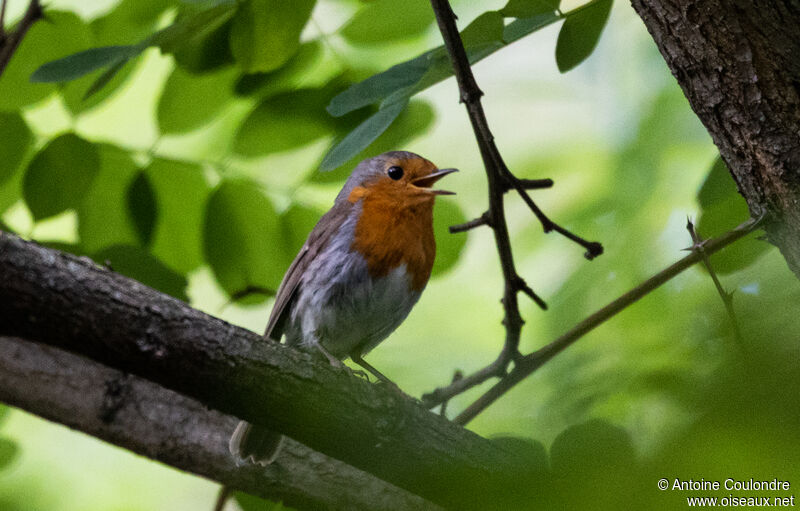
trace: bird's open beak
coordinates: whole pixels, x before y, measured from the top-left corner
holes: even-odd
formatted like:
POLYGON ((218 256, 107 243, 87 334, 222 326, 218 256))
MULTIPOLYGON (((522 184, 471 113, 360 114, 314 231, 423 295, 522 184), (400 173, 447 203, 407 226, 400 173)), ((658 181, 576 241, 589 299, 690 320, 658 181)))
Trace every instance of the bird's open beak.
POLYGON ((435 195, 455 195, 455 193, 450 191, 430 189, 433 184, 443 177, 447 175, 458 171, 458 169, 452 168, 447 169, 441 169, 422 177, 415 179, 411 182, 414 186, 427 189, 428 192, 435 195))

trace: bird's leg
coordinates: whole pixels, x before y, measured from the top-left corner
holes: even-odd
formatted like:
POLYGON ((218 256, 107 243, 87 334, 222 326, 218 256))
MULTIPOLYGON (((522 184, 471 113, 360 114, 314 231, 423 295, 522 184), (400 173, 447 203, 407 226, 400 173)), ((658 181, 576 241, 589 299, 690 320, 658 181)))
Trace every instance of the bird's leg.
POLYGON ((399 387, 374 367, 368 363, 362 358, 361 353, 356 352, 351 354, 350 357, 352 361, 365 369, 374 376, 381 381, 394 387, 399 389, 399 387))
POLYGON ((327 351, 320 342, 315 342, 314 344, 318 349, 328 360, 333 367, 340 368, 344 366, 340 359, 337 358, 327 351))
POLYGON ((347 366, 343 364, 341 360, 334 356, 329 352, 324 347, 320 342, 315 343, 315 345, 318 349, 328 360, 333 367, 346 370, 358 376, 360 376, 370 381, 367 375, 364 371, 358 370, 353 370, 347 366))

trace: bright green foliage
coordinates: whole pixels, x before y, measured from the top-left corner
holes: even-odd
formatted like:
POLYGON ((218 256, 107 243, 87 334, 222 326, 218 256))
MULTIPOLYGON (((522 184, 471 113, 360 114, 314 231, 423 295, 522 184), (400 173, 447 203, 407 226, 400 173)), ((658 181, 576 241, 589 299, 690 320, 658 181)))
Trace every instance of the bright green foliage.
POLYGON ((29 128, 22 117, 17 113, 10 113, 0 112, 0 156, 0 185, 9 180, 21 164, 31 146, 33 137, 29 128))
POLYGON ((38 69, 30 78, 35 82, 60 82, 74 79, 99 69, 106 68, 88 88, 86 95, 95 93, 108 84, 121 69, 126 61, 140 54, 149 46, 159 46, 164 53, 176 52, 188 45, 200 40, 217 29, 234 15, 234 6, 225 4, 201 11, 193 15, 187 16, 134 45, 92 48, 46 64, 38 69))
POLYGON ((558 37, 556 48, 556 59, 559 70, 563 73, 573 69, 590 55, 596 46, 609 16, 613 0, 592 0, 591 2, 567 14, 558 37))
POLYGON ((296 53, 285 65, 274 71, 265 73, 244 74, 236 83, 235 90, 236 94, 245 96, 250 95, 267 97, 273 94, 301 87, 301 77, 316 65, 322 57, 322 45, 318 40, 302 43, 296 53))
POLYGON ((203 264, 201 233, 205 204, 211 189, 201 166, 186 162, 156 158, 144 171, 151 186, 155 193, 155 202, 158 206, 158 214, 150 246, 151 253, 172 269, 183 275, 203 264))
MULTIPOLYGON (((745 199, 739 194, 728 168, 721 158, 717 156, 698 194, 698 201, 701 209, 696 228, 699 234, 706 238, 717 236, 735 227, 749 218, 750 214, 745 199)), ((734 272, 750 265, 770 247, 767 243, 758 239, 756 234, 749 236, 730 249, 714 255, 710 259, 714 270, 722 274, 734 272)))
POLYGON ((325 212, 320 210, 295 203, 280 215, 280 221, 282 232, 281 237, 285 244, 287 254, 297 254, 304 244, 309 234, 325 212))
POLYGON ((108 264, 115 271, 181 300, 188 301, 186 293, 187 281, 185 277, 177 273, 166 266, 147 251, 139 247, 131 245, 115 245, 104 249, 92 255, 93 259, 100 264, 108 264))
POLYGON ((234 82, 238 76, 237 70, 231 67, 218 71, 197 76, 191 74, 180 67, 176 67, 167 80, 158 103, 157 117, 161 134, 168 134, 180 133, 199 128, 214 118, 232 99, 232 90, 234 82))
POLYGON ((505 7, 499 11, 504 17, 524 18, 528 18, 552 12, 559 8, 560 0, 509 0, 505 7))
POLYGON ((254 182, 240 180, 222 182, 214 191, 207 204, 203 224, 203 243, 205 259, 211 267, 218 282, 229 295, 235 295, 251 288, 277 289, 290 259, 279 240, 281 232, 278 216, 269 200, 254 182))
POLYGON ((360 161, 387 151, 405 147, 410 139, 424 135, 430 127, 434 118, 433 108, 427 103, 419 100, 413 100, 405 110, 400 113, 396 120, 382 135, 356 155, 343 162, 334 170, 323 172, 316 172, 312 174, 312 180, 316 182, 340 182, 347 178, 352 170, 360 161))
POLYGON ((237 153, 247 156, 256 156, 293 149, 304 145, 332 133, 334 128, 334 119, 325 112, 324 106, 329 97, 324 89, 299 89, 269 97, 259 104, 243 122, 236 135, 234 149, 237 153))
POLYGON ((136 176, 129 186, 125 195, 126 210, 130 218, 140 246, 148 246, 152 239, 156 223, 158 212, 158 205, 156 201, 156 194, 145 172, 138 172, 136 176))
POLYGON ((0 471, 8 467, 15 459, 19 453, 19 448, 16 443, 8 439, 0 437, 0 471))
POLYGON ((100 162, 97 149, 93 144, 73 134, 69 133, 56 138, 36 154, 26 170, 23 183, 23 194, 30 211, 37 220, 49 217, 70 209, 78 208, 90 189, 94 180, 100 169, 100 162))
POLYGON ((89 47, 91 43, 89 28, 79 17, 70 12, 48 11, 49 22, 33 24, 0 78, 0 110, 13 110, 37 102, 56 90, 53 85, 30 83, 31 74, 41 65, 89 47))
MULTIPOLYGON (((223 24, 215 27, 205 33, 202 37, 196 38, 193 44, 185 44, 180 48, 173 52, 177 64, 185 70, 196 74, 205 73, 216 70, 234 63, 234 59, 229 42, 233 19, 229 19, 223 24)), ((178 15, 178 20, 185 19, 195 15, 203 9, 185 4, 178 15)))
POLYGON ((243 492, 235 492, 234 497, 236 502, 242 511, 292 511, 292 508, 287 507, 279 502, 273 502, 259 498, 243 492))
POLYGON ((362 150, 368 146, 384 132, 400 114, 408 104, 404 101, 400 101, 383 107, 346 136, 327 154, 320 165, 320 170, 325 171, 335 169, 352 158, 362 150))
MULTIPOLYGON (((466 222, 466 218, 456 202, 451 199, 437 198, 434 207, 434 231, 437 242, 435 263, 432 272, 433 276, 442 275, 456 265, 466 243, 467 236, 463 233, 451 235, 448 227, 466 222)), ((446 177, 447 182, 443 181, 441 186, 436 186, 444 189, 454 189, 458 185, 449 180, 457 180, 458 174, 446 177)))
POLYGON ((243 70, 247 72, 265 72, 275 70, 287 61, 300 47, 300 34, 310 15, 316 0, 298 0, 290 2, 282 0, 245 0, 240 7, 234 19, 230 34, 230 44, 233 55, 243 70))
POLYGON ((426 0, 407 0, 403 1, 389 0, 375 0, 364 4, 356 14, 341 31, 342 36, 357 44, 373 44, 408 38, 422 33, 434 22, 434 16, 430 6, 430 2, 426 0))
POLYGON ((135 46, 109 46, 105 47, 91 48, 84 51, 44 65, 37 70, 31 77, 31 81, 45 83, 67 81, 73 80, 95 70, 109 66, 128 59, 140 52, 139 48, 135 46))
POLYGON ((107 144, 97 144, 96 149, 99 159, 99 170, 84 199, 78 207, 78 233, 82 250, 88 253, 93 253, 103 248, 119 244, 136 244, 138 239, 135 228, 136 217, 132 216, 124 207, 128 189, 137 175, 138 169, 128 152, 121 148, 107 144))

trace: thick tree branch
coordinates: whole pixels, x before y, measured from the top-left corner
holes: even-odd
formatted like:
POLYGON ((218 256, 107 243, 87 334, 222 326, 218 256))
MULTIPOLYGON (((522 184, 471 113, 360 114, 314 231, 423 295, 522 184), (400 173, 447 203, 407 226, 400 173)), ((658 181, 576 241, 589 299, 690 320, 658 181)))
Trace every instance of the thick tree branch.
POLYGON ((546 216, 527 193, 528 189, 547 188, 553 184, 550 179, 533 180, 517 178, 507 167, 494 141, 480 99, 483 93, 479 88, 471 69, 467 55, 456 24, 456 16, 447 0, 430 0, 446 48, 452 62, 460 93, 460 100, 464 103, 478 144, 488 181, 489 209, 481 217, 465 224, 451 227, 451 232, 461 232, 483 225, 488 225, 493 231, 504 280, 504 291, 502 301, 505 313, 503 321, 506 331, 503 348, 496 360, 482 369, 443 388, 439 388, 424 396, 425 404, 431 408, 493 377, 503 376, 512 360, 520 356, 518 348, 522 327, 524 323, 519 310, 518 293, 523 292, 542 308, 546 310, 546 304, 532 289, 518 273, 515 267, 504 208, 504 193, 513 189, 519 194, 541 223, 545 233, 555 231, 586 248, 586 257, 590 259, 602 253, 602 247, 599 243, 587 241, 557 224, 546 216))
POLYGON ((227 440, 238 419, 210 410, 199 402, 145 380, 63 351, 16 338, 0 337, 0 401, 15 406, 177 468, 203 476, 241 490, 303 509, 340 510, 411 510, 439 508, 422 499, 341 462, 315 452, 296 442, 288 440, 275 462, 266 468, 253 464, 237 466, 227 449, 227 440))
POLYGON ((6 0, 1 0, 0 13, 3 13, 0 17, 0 78, 22 40, 27 32, 34 23, 43 17, 43 11, 41 6, 39 0, 31 0, 25 13, 13 31, 7 31, 4 26, 6 6, 6 0))
POLYGON ((800 277, 800 58, 800 4, 795 0, 741 2, 733 0, 632 0, 633 6, 646 25, 695 112, 707 128, 747 202, 753 217, 768 215, 773 221, 766 226, 768 239, 779 248, 793 271, 800 277))
POLYGON ((510 476, 509 453, 490 442, 427 411, 391 389, 369 383, 312 356, 276 343, 265 342, 261 336, 207 315, 139 283, 98 266, 86 258, 78 258, 25 241, 6 233, 0 235, 0 335, 21 337, 75 352, 114 368, 140 376, 195 399, 208 406, 281 432, 320 452, 343 461, 441 505, 463 509, 480 507, 493 498, 493 491, 510 476))

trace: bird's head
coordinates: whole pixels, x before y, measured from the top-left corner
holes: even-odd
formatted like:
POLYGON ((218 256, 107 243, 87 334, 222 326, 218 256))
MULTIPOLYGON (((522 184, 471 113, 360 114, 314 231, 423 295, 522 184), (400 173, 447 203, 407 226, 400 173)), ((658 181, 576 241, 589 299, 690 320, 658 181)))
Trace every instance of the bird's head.
POLYGON ((355 168, 336 201, 345 200, 355 202, 369 195, 400 204, 411 205, 433 201, 437 195, 452 195, 453 192, 431 188, 435 183, 444 176, 457 171, 457 169, 439 169, 428 160, 414 153, 403 151, 391 151, 363 161, 355 168))

